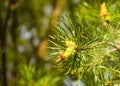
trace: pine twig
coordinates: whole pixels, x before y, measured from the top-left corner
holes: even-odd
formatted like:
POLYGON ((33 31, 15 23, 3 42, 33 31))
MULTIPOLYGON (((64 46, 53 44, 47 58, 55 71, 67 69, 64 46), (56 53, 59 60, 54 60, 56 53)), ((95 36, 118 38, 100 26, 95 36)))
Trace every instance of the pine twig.
POLYGON ((103 56, 97 58, 92 62, 91 63, 86 65, 86 69, 88 70, 92 65, 96 65, 98 62, 104 58, 106 57, 104 56, 109 56, 110 53, 117 51, 117 49, 114 49, 108 52, 103 56))

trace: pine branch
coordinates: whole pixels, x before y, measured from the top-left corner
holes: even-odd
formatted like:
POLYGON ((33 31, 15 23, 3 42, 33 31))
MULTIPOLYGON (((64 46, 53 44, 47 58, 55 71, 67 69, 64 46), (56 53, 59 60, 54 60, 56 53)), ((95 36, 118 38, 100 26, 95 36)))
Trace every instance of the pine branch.
MULTIPOLYGON (((101 22, 97 19, 99 18, 94 19, 97 21, 92 21, 91 19, 87 19, 87 18, 82 19, 80 15, 76 12, 75 11, 74 15, 69 14, 65 16, 62 17, 58 23, 58 27, 57 25, 55 32, 55 35, 50 36, 51 43, 55 46, 50 47, 51 50, 52 48, 53 54, 50 54, 53 60, 54 59, 58 59, 60 60, 57 64, 56 62, 56 67, 62 72, 70 76, 75 79, 86 80, 91 80, 91 82, 83 82, 87 85, 92 86, 96 86, 103 85, 103 86, 112 84, 113 86, 115 83, 115 81, 119 80, 117 79, 115 80, 110 78, 116 73, 120 74, 119 73, 119 61, 117 61, 119 58, 120 48, 119 43, 116 43, 116 40, 119 40, 119 26, 115 25, 113 25, 112 21, 108 22, 104 19, 106 16, 112 18, 108 15, 108 11, 105 11, 106 13, 104 14, 104 10, 102 8, 101 10, 104 15, 101 15, 103 17, 102 18, 107 25, 102 25, 103 21, 101 22), (64 43, 66 40, 75 44, 78 47, 74 47, 70 50, 68 46, 64 43), (109 75, 109 71, 110 73, 112 75, 106 78, 105 79, 105 75, 106 71, 109 75), (108 68, 113 67, 114 70, 108 68), (59 53, 62 51, 62 54, 59 53), (114 71, 114 73, 110 72, 113 71, 114 71), (66 54, 67 51, 67 56, 66 54)), ((89 18, 94 16, 88 15, 86 15, 90 17, 89 18)), ((103 4, 105 8, 107 10, 105 4, 103 4)), ((93 9, 89 9, 87 10, 91 10, 93 9)), ((97 14, 97 13, 95 15, 99 16, 97 14)))

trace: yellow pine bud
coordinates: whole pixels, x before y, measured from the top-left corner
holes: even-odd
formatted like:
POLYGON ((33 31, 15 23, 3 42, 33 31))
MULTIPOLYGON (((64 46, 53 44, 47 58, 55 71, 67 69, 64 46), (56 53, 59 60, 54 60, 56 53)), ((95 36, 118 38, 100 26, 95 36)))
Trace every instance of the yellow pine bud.
POLYGON ((69 57, 70 55, 74 55, 75 51, 74 47, 68 47, 64 53, 65 58, 69 57))
POLYGON ((72 41, 65 41, 66 46, 69 47, 75 46, 75 43, 72 41))
POLYGON ((105 2, 101 4, 100 7, 100 17, 102 21, 104 26, 108 25, 110 23, 111 19, 109 15, 108 11, 106 7, 105 2))
POLYGON ((56 61, 56 63, 57 63, 64 60, 70 56, 75 54, 75 48, 78 46, 72 41, 65 41, 65 43, 67 47, 67 48, 64 53, 62 52, 59 53, 59 57, 56 61))
POLYGON ((105 2, 101 4, 100 7, 100 17, 108 16, 108 12, 106 7, 105 2))
POLYGON ((78 46, 74 43, 76 42, 70 41, 65 41, 65 45, 68 47, 71 47, 76 48, 78 46))

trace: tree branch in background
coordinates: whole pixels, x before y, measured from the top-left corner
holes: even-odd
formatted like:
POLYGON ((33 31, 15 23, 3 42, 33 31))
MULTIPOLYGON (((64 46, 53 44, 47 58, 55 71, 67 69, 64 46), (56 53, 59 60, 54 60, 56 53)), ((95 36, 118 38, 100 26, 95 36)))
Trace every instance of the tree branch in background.
MULTIPOLYGON (((1 14, 2 12, 1 11, 1 7, 0 10, 0 58, 1 56, 1 42, 2 34, 2 30, 1 30, 3 26, 3 23, 1 14)), ((2 83, 1 79, 2 81, 2 74, 1 63, 0 65, 0 83, 2 83)))
MULTIPOLYGON (((10 32, 12 39, 13 49, 15 53, 15 55, 16 57, 18 53, 17 48, 17 43, 16 45, 17 40, 17 36, 18 32, 17 34, 18 21, 18 17, 17 12, 19 6, 20 8, 21 2, 21 0, 17 1, 18 0, 12 0, 12 4, 10 8, 11 8, 11 21, 10 32)), ((19 62, 18 58, 15 58, 14 63, 14 67, 12 71, 11 70, 12 74, 12 79, 8 82, 11 82, 11 84, 14 83, 19 83, 15 81, 17 80, 15 80, 18 72, 18 66, 19 62)))
POLYGON ((0 44, 2 52, 1 58, 2 64, 2 74, 3 72, 2 77, 2 83, 3 81, 2 86, 8 86, 7 81, 7 72, 6 74, 7 70, 6 66, 7 62, 6 53, 6 49, 7 45, 6 47, 6 42, 7 38, 6 40, 6 34, 8 26, 8 22, 10 17, 11 12, 11 8, 10 8, 12 4, 12 0, 9 0, 8 3, 7 9, 6 10, 6 14, 5 18, 3 22, 3 27, 1 27, 1 46, 0 44))
POLYGON ((57 20, 61 14, 63 10, 63 8, 65 4, 66 0, 57 0, 55 6, 53 7, 55 7, 52 13, 50 26, 52 26, 49 28, 53 28, 53 25, 54 27, 57 23, 57 20))
POLYGON ((39 45, 38 54, 40 58, 44 58, 45 57, 46 49, 46 48, 48 44, 48 34, 51 34, 52 32, 52 28, 57 24, 57 20, 61 14, 63 10, 64 5, 66 0, 56 0, 55 5, 54 7, 53 5, 54 9, 52 13, 51 18, 51 19, 50 23, 49 28, 46 32, 45 36, 39 45))
POLYGON ((12 20, 11 29, 10 27, 11 32, 12 40, 14 44, 15 47, 16 44, 16 33, 17 35, 16 30, 18 25, 17 16, 17 9, 19 5, 20 7, 20 2, 15 1, 17 0, 12 0, 12 4, 10 8, 11 8, 12 12, 12 20))
POLYGON ((7 29, 8 21, 10 14, 10 0, 8 6, 9 7, 7 7, 5 20, 3 24, 3 27, 1 29, 1 47, 2 53, 1 57, 2 65, 2 74, 3 72, 2 77, 2 83, 3 81, 2 85, 5 86, 7 86, 7 80, 6 67, 6 33, 7 29))

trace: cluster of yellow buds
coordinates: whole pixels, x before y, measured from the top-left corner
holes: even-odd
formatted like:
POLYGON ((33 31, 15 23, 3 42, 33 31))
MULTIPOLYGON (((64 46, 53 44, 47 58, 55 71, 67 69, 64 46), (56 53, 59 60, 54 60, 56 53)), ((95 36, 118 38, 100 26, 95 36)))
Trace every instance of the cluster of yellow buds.
POLYGON ((65 41, 65 44, 67 48, 64 53, 62 52, 59 53, 59 58, 60 59, 56 60, 56 63, 64 60, 71 55, 74 55, 75 51, 75 50, 77 47, 77 45, 72 41, 65 41))
POLYGON ((72 41, 67 41, 69 40, 65 41, 65 45, 68 47, 75 47, 77 45, 72 41))
POLYGON ((100 17, 103 23, 103 25, 107 26, 106 25, 111 21, 111 19, 109 15, 108 11, 106 7, 105 2, 101 4, 100 7, 100 17))

